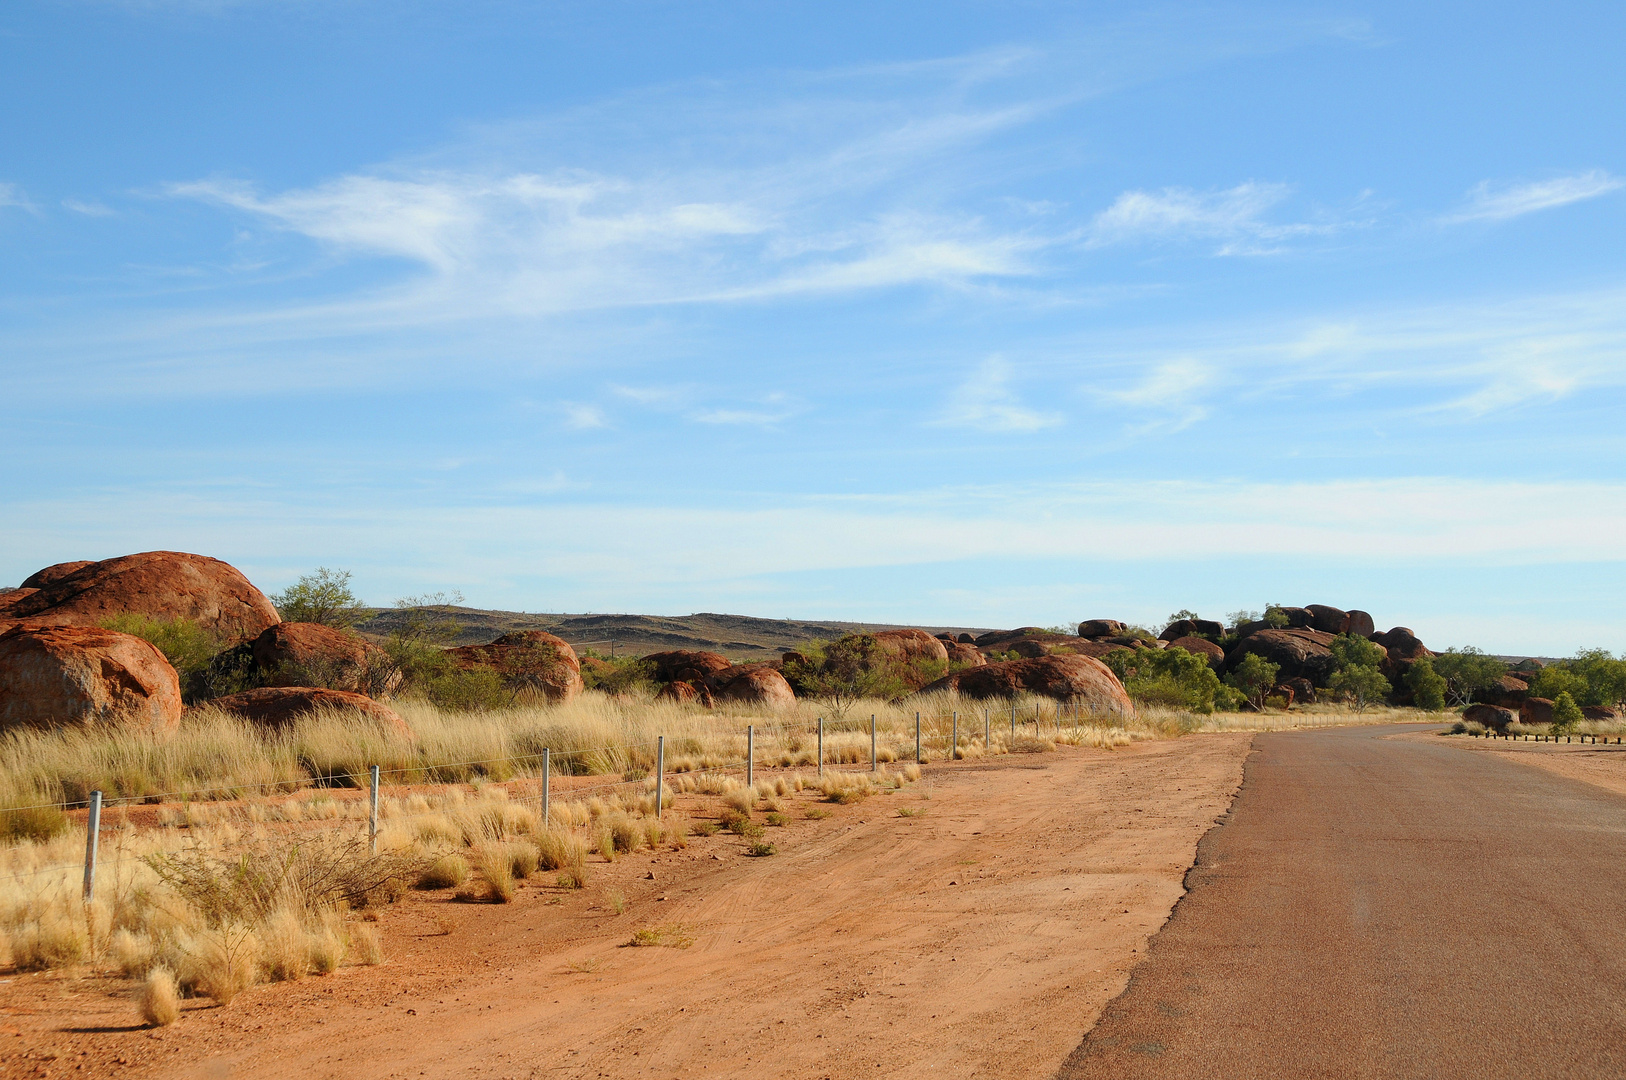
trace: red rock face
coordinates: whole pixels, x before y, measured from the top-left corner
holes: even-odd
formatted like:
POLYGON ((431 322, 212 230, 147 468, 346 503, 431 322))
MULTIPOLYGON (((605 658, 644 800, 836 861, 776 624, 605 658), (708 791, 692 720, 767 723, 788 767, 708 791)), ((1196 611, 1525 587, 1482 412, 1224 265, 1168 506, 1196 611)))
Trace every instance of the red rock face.
POLYGON ((1348 612, 1328 605, 1310 604, 1305 607, 1311 616, 1311 628, 1336 635, 1348 632, 1350 624, 1350 616, 1348 612))
POLYGON ((1052 655, 1047 657, 1002 662, 951 674, 923 688, 922 693, 953 689, 968 697, 979 699, 1014 697, 1021 693, 1029 693, 1090 706, 1100 711, 1133 715, 1134 709, 1128 696, 1109 668, 1092 657, 1077 655, 1052 655))
POLYGON ((1462 717, 1464 721, 1479 723, 1493 730, 1504 731, 1509 724, 1520 718, 1519 714, 1510 709, 1483 703, 1470 705, 1463 713, 1462 717))
POLYGON ((715 701, 709 689, 704 685, 681 680, 666 683, 655 697, 660 701, 670 701, 682 704, 698 704, 708 708, 714 707, 715 701))
POLYGON ((914 629, 878 631, 872 635, 882 650, 893 656, 908 662, 919 660, 948 661, 947 647, 944 642, 922 630, 914 629))
POLYGON ((1529 696, 1528 684, 1524 681, 1509 675, 1503 675, 1482 692, 1483 700, 1489 704, 1515 709, 1529 696))
MULTIPOLYGON (((363 692, 370 660, 373 667, 379 667, 384 651, 351 633, 316 623, 284 622, 266 629, 252 643, 252 654, 256 664, 270 685, 308 685, 319 675, 321 684, 334 689, 363 692)), ((401 680, 399 671, 393 673, 389 684, 375 688, 381 695, 392 693, 401 680)))
POLYGON ((556 636, 542 631, 531 630, 508 633, 483 646, 465 646, 448 650, 462 667, 485 667, 494 670, 507 681, 531 686, 543 693, 549 702, 566 701, 580 694, 584 689, 579 660, 569 644, 556 636))
POLYGON ((1551 723, 1553 719, 1554 701, 1550 699, 1535 697, 1530 697, 1520 704, 1519 717, 1523 724, 1536 724, 1551 723))
POLYGON ((10 618, 9 613, 12 607, 31 595, 38 592, 38 588, 24 587, 8 589, 0 593, 0 619, 10 618))
POLYGON ((1621 717, 1620 711, 1612 707, 1600 706, 1583 706, 1582 711, 1583 718, 1588 721, 1607 722, 1617 722, 1621 717))
POLYGON ((182 707, 178 676, 160 650, 140 638, 98 628, 20 624, 0 633, 0 729, 19 726, 48 727, 69 724, 89 724, 124 727, 160 735, 172 734, 178 727, 182 707))
POLYGON ((41 589, 64 578, 87 566, 94 565, 92 560, 79 560, 56 564, 42 569, 25 579, 20 585, 24 588, 41 589))
POLYGON ((1254 653, 1279 666, 1280 679, 1306 678, 1314 684, 1326 685, 1332 673, 1333 664, 1330 647, 1335 635, 1309 629, 1264 629, 1248 635, 1233 648, 1226 660, 1227 667, 1235 668, 1247 654, 1254 653))
POLYGON ((982 652, 973 645, 957 643, 947 646, 948 659, 951 664, 969 665, 973 667, 986 665, 987 661, 982 652))
POLYGON ((715 674, 706 681, 706 687, 718 704, 729 703, 757 705, 772 709, 794 707, 795 696, 788 682, 778 670, 768 663, 736 666, 715 674))
POLYGON ((278 729, 292 723, 299 718, 326 710, 357 712, 374 721, 391 732, 411 739, 415 735, 396 711, 360 694, 322 688, 298 687, 267 687, 213 699, 207 706, 240 716, 260 726, 278 729))
POLYGON ((1224 664, 1225 652, 1220 646, 1204 638, 1192 636, 1185 636, 1169 641, 1167 648, 1180 648, 1195 655, 1201 655, 1207 658, 1211 666, 1217 668, 1224 664))
POLYGON ((1121 634, 1128 628, 1121 621, 1109 619, 1094 619, 1081 622, 1078 628, 1078 637, 1092 639, 1109 637, 1121 634))
POLYGON ((1062 652, 1099 658, 1113 652, 1124 651, 1133 651, 1127 647, 1109 642, 1079 640, 1052 647, 1062 652))
MULTIPOLYGON (((236 569, 219 560, 192 554, 160 551, 137 554, 86 564, 51 581, 32 594, 9 605, 2 614, 7 618, 60 625, 97 626, 111 617, 129 612, 157 619, 189 618, 214 631, 226 643, 252 638, 281 620, 269 600, 236 569)), ((68 563, 39 572, 47 576, 68 563)))
POLYGON ((673 650, 647 655, 643 659, 654 666, 654 678, 659 682, 681 681, 695 683, 702 683, 712 676, 733 666, 731 661, 719 654, 707 651, 673 650))

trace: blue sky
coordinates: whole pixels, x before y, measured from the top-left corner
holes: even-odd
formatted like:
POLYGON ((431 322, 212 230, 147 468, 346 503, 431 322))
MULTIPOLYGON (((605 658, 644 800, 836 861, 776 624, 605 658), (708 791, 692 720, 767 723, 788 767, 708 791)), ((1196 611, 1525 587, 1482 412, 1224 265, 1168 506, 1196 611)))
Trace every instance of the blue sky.
POLYGON ((1561 655, 1586 644, 1626 650, 1622 409, 1626 379, 1626 8, 1600 4, 819 4, 14 0, 0 9, 0 368, 8 406, 0 434, 0 582, 56 561, 167 547, 225 557, 270 591, 317 565, 349 568, 368 601, 452 588, 480 606, 549 611, 696 612, 1000 626, 1319 602, 1369 609, 1381 626, 1410 625, 1429 643, 1561 655))

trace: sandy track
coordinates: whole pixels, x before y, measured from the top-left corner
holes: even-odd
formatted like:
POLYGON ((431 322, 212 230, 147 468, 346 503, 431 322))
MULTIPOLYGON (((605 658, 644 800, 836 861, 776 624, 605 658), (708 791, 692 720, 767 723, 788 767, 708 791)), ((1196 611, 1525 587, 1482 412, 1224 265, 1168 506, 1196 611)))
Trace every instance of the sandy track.
POLYGON ((1227 824, 1205 836, 1187 893, 1118 1001, 1113 1002, 1058 1076, 1063 1080, 1157 1078, 1618 1077, 1626 1074, 1626 861, 1626 798, 1519 762, 1524 755, 1462 752, 1445 739, 1356 728, 1260 735, 1227 824))
MULTIPOLYGON (((1124 982, 1135 957, 1178 899, 1198 841, 1234 796, 1250 736, 1230 733, 1143 744, 1111 752, 1074 749, 930 767, 922 784, 769 832, 782 854, 751 860, 728 834, 697 840, 684 852, 628 856, 596 871, 583 893, 527 887, 509 907, 459 905, 418 895, 386 914, 389 964, 252 990, 225 1010, 198 1002, 177 1027, 155 1033, 136 1028, 130 983, 108 978, 23 977, 0 989, 17 1038, 0 1041, 0 1065, 11 1076, 26 1050, 53 1054, 52 1069, 127 1076, 336 1077, 1018 1077, 1051 1075, 1124 982), (638 926, 687 926, 696 940, 688 949, 623 947, 638 926), (628 911, 615 917, 603 900, 609 886, 625 891, 628 911)), ((796 797, 794 817, 813 804, 810 794, 796 797)))

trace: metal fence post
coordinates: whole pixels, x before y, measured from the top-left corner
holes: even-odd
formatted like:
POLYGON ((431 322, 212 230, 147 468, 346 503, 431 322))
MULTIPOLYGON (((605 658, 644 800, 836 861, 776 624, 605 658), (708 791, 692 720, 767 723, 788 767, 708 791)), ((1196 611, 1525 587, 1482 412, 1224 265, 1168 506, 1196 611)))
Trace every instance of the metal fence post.
POLYGON ((87 841, 83 887, 83 899, 86 904, 90 903, 93 896, 99 841, 99 828, 103 795, 99 789, 90 793, 89 812, 87 824, 87 841))
POLYGON ((917 711, 915 717, 916 751, 916 764, 920 764, 922 760, 921 721, 919 710, 917 711))
POLYGON ((369 768, 370 787, 369 804, 369 834, 371 854, 377 855, 377 848, 380 772, 379 766, 374 765, 369 768))
POLYGON ((818 776, 822 780, 824 769, 824 720, 822 716, 817 720, 818 728, 818 776))
POLYGON ((656 818, 660 819, 662 815, 664 767, 664 735, 657 737, 656 802, 656 818))
POLYGON ((754 787, 754 725, 748 725, 747 732, 747 787, 754 787))
POLYGON ((551 764, 550 759, 551 753, 550 748, 544 748, 543 755, 542 804, 542 815, 544 827, 551 827, 550 808, 550 788, 551 764))
POLYGON ((876 715, 872 713, 871 720, 871 744, 872 772, 878 771, 877 745, 876 726, 876 715))

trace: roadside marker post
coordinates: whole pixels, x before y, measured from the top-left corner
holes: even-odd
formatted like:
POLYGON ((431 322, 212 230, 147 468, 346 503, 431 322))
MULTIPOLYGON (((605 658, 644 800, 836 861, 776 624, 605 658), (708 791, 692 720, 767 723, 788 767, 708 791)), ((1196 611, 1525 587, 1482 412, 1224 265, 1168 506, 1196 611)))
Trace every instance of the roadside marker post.
POLYGON ((754 725, 748 725, 747 732, 747 787, 754 787, 754 725))
POLYGON ((656 817, 658 821, 661 817, 664 792, 664 734, 657 737, 656 788, 656 817))
POLYGON ((380 774, 380 769, 379 765, 372 765, 369 770, 370 782, 369 807, 369 834, 371 854, 377 856, 377 849, 380 774))
POLYGON ((99 842, 99 829, 103 795, 99 789, 90 793, 89 810, 87 825, 87 840, 83 886, 83 900, 88 905, 93 897, 99 842))

